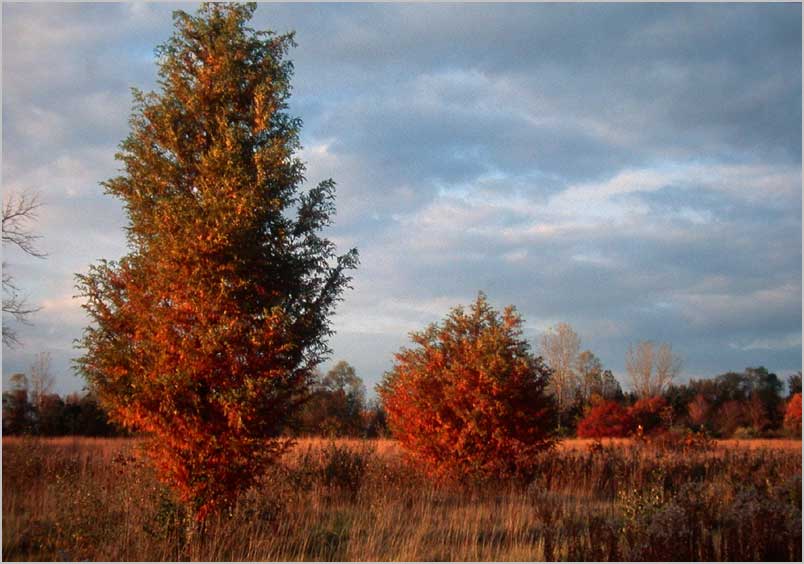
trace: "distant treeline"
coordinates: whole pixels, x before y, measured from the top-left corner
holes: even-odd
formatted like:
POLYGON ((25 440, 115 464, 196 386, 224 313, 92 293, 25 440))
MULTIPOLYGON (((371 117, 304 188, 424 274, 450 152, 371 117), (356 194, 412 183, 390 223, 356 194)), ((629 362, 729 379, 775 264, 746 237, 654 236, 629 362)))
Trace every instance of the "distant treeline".
POLYGON ((576 429, 568 431, 586 437, 611 437, 650 434, 670 430, 702 432, 709 436, 721 438, 745 438, 801 436, 801 371, 787 377, 787 393, 782 379, 764 367, 747 368, 742 372, 728 372, 709 379, 693 380, 686 384, 671 384, 658 395, 638 397, 630 393, 613 400, 598 397, 585 404, 579 402, 573 407, 576 429))
POLYGON ((105 437, 128 435, 125 431, 108 421, 107 417, 94 395, 73 393, 63 397, 54 393, 35 394, 20 386, 3 393, 2 400, 3 406, 2 425, 3 435, 24 435, 57 436, 71 435, 105 437))
MULTIPOLYGON (((95 395, 91 393, 73 393, 63 397, 42 389, 42 370, 32 370, 31 379, 22 374, 14 374, 11 389, 3 393, 2 426, 4 435, 25 435, 56 436, 73 435, 110 437, 130 435, 126 431, 108 420, 95 395)), ((299 399, 299 407, 285 428, 285 434, 292 436, 375 437, 388 436, 384 413, 377 400, 367 400, 364 383, 348 363, 341 361, 324 375, 316 374, 307 397, 299 399)))
MULTIPOLYGON (((801 372, 787 377, 787 391, 782 380, 763 366, 738 372, 729 372, 711 378, 670 385, 659 395, 647 398, 623 392, 613 378, 601 380, 607 385, 592 388, 590 393, 576 393, 573 401, 563 411, 559 430, 563 435, 620 436, 671 428, 693 429, 717 437, 766 437, 800 435, 800 426, 790 426, 786 413, 798 410, 800 422, 800 407, 792 409, 797 393, 800 406, 801 372)), ((284 431, 289 436, 380 437, 389 435, 385 413, 377 399, 367 400, 365 385, 348 363, 342 360, 324 375, 316 375, 307 398, 300 398, 299 407, 284 431)), ((70 394, 65 397, 29 386, 26 377, 17 374, 11 389, 3 393, 3 433, 7 435, 41 435, 126 436, 127 432, 110 422, 93 393, 70 394)))

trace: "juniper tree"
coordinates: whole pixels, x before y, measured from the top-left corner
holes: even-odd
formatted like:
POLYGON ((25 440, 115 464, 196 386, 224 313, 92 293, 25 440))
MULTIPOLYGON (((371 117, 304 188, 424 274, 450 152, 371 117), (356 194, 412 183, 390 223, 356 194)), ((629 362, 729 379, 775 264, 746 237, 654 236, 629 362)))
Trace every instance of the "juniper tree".
POLYGON ((481 292, 470 308, 455 307, 443 322, 431 325, 421 332, 411 333, 412 347, 402 349, 395 356, 395 363, 377 389, 387 415, 390 429, 402 446, 437 477, 468 481, 505 478, 530 479, 536 469, 537 454, 553 447, 554 401, 546 392, 550 371, 541 358, 533 355, 522 335, 523 320, 512 305, 501 313, 492 308, 481 292))
POLYGON ((91 322, 78 344, 86 351, 76 362, 112 419, 128 428, 147 432, 151 437, 149 452, 164 479, 174 485, 200 521, 211 511, 228 504, 289 445, 277 436, 299 398, 304 396, 312 368, 329 353, 326 340, 332 332, 328 320, 358 261, 355 248, 339 256, 333 243, 321 234, 334 212, 334 183, 329 179, 303 192, 305 166, 297 157, 301 121, 287 113, 293 66, 287 57, 294 35, 252 30, 248 24, 256 5, 206 4, 194 15, 176 11, 174 35, 158 48, 158 91, 145 93, 135 90, 129 134, 116 157, 123 163, 121 174, 103 184, 107 193, 122 199, 127 215, 128 254, 116 262, 100 261, 77 279, 91 322))

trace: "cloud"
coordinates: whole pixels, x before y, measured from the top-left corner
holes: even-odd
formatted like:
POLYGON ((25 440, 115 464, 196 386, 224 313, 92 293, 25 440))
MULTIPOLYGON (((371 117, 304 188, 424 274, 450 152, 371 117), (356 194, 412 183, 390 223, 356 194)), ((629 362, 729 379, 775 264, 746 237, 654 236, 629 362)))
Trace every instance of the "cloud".
MULTIPOLYGON (((443 317, 453 305, 470 302, 482 288, 496 305, 516 304, 525 317, 530 340, 557 321, 569 321, 604 362, 622 376, 626 345, 640 339, 668 340, 685 356, 687 374, 704 375, 761 363, 780 372, 801 367, 801 7, 793 4, 737 5, 601 4, 427 5, 332 5, 260 4, 253 27, 297 32, 291 112, 305 119, 301 136, 309 186, 332 176, 337 183, 337 216, 328 233, 342 248, 358 246, 362 262, 334 320, 334 359, 346 358, 370 384, 378 379, 409 332, 443 317)), ((68 360, 84 321, 73 295, 74 274, 100 258, 116 258, 126 251, 122 203, 104 194, 98 183, 116 174, 115 147, 127 134, 131 87, 155 88, 154 47, 170 35, 172 9, 193 10, 189 5, 137 4, 3 4, 3 189, 39 190, 45 202, 37 226, 49 259, 40 262, 9 251, 4 257, 33 302, 44 306, 31 327, 20 327, 26 349, 4 352, 4 375, 26 367, 34 351, 54 349, 63 386, 77 388, 68 360)))

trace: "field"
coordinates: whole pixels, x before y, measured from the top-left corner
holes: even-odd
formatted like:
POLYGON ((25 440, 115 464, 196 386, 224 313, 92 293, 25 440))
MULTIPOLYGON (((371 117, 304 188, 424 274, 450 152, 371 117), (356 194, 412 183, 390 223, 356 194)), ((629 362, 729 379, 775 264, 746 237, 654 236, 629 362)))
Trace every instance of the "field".
POLYGON ((502 484, 468 487, 432 483, 414 466, 406 462, 394 441, 304 440, 229 513, 210 520, 202 532, 188 525, 183 509, 157 481, 148 466, 134 457, 137 442, 129 439, 38 439, 4 438, 3 443, 3 560, 702 560, 800 560, 802 552, 801 503, 801 441, 727 441, 689 451, 628 442, 567 441, 540 460, 540 476, 529 485, 502 484))

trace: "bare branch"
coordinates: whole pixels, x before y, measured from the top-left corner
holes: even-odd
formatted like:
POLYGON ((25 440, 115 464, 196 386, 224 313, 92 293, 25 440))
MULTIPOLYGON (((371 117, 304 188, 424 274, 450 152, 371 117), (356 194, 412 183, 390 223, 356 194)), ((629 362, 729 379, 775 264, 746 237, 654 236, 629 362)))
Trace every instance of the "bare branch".
POLYGON ((41 259, 48 255, 36 247, 35 242, 42 237, 32 233, 28 224, 37 218, 37 210, 42 206, 38 194, 24 193, 20 194, 11 192, 4 200, 2 211, 2 240, 4 245, 9 244, 15 245, 27 254, 41 259))
POLYGON ((662 342, 658 347, 651 341, 640 341, 635 348, 630 345, 626 355, 626 368, 630 378, 633 390, 639 398, 658 396, 677 376, 680 372, 682 363, 681 358, 673 353, 671 345, 662 342))
MULTIPOLYGON (((27 254, 39 258, 45 258, 47 254, 37 248, 36 241, 41 237, 31 232, 29 224, 35 219, 41 203, 37 194, 12 192, 4 198, 2 210, 2 238, 3 246, 9 245, 16 246, 27 254)), ((2 285, 3 291, 2 309, 3 313, 2 336, 3 345, 13 346, 20 344, 16 331, 10 327, 6 320, 6 315, 12 316, 17 322, 28 323, 28 316, 41 309, 29 305, 7 270, 7 265, 3 263, 2 285)))
POLYGON ((579 386, 577 370, 577 359, 580 346, 580 339, 570 325, 566 323, 560 323, 556 326, 550 328, 541 338, 541 353, 549 367, 553 369, 553 374, 551 378, 551 387, 555 395, 559 410, 559 418, 561 410, 571 403, 579 386))

